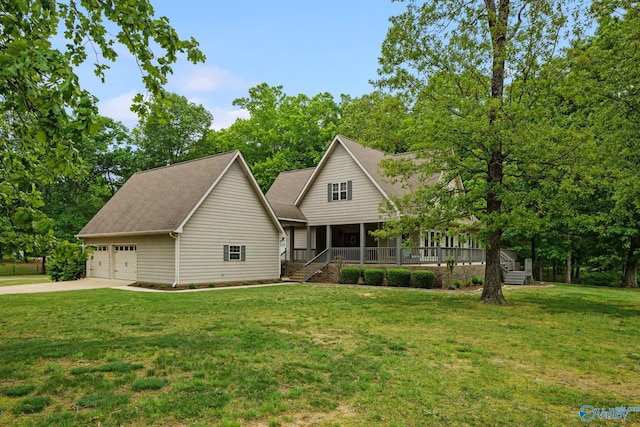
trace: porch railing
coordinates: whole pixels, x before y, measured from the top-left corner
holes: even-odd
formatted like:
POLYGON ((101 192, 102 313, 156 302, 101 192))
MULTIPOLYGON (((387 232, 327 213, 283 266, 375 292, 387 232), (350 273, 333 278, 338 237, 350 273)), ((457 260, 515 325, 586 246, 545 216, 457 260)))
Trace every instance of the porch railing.
MULTIPOLYGON (((447 259, 451 256, 457 264, 461 264, 482 263, 486 262, 485 249, 479 248, 457 248, 435 247, 416 247, 409 249, 400 249, 400 265, 446 265, 447 259)), ((364 264, 398 264, 397 254, 398 250, 394 247, 366 247, 364 254, 364 264)), ((347 263, 356 264, 361 263, 360 248, 344 247, 332 247, 331 252, 332 259, 339 256, 347 263)), ((306 262, 307 249, 294 249, 294 256, 298 262, 306 262)), ((326 253, 326 250, 311 260, 313 261, 326 253)))
POLYGON ((305 282, 309 279, 314 275, 316 271, 323 268, 331 262, 331 258, 330 257, 331 253, 331 249, 326 249, 309 261, 303 266, 303 281, 305 282))

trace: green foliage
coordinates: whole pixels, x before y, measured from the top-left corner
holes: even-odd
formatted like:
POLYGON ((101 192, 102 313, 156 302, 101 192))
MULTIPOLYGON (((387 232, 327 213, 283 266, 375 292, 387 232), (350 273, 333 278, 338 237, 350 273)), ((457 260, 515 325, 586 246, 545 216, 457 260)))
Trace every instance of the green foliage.
POLYGON ((464 284, 463 280, 457 279, 453 281, 453 286, 457 289, 463 286, 464 284))
POLYGON ((389 285, 389 286, 406 287, 411 286, 411 271, 406 269, 392 268, 386 270, 386 275, 389 285))
POLYGON ((88 254, 79 243, 73 243, 65 241, 60 241, 52 251, 51 259, 48 264, 48 273, 53 281, 61 281, 76 280, 84 277, 86 262, 88 254))
MULTIPOLYGON (((0 244, 6 252, 23 251, 45 255, 53 235, 53 223, 42 212, 44 203, 43 186, 83 173, 83 163, 77 146, 97 133, 99 127, 95 97, 81 88, 75 69, 91 57, 100 59, 93 67, 96 74, 103 79, 109 62, 118 59, 118 46, 123 46, 135 59, 147 92, 159 98, 178 54, 185 54, 191 62, 203 61, 204 57, 195 40, 181 40, 166 17, 155 17, 153 8, 149 0, 106 2, 82 1, 84 2, 40 1, 7 1, 2 3, 2 21, 0 28, 0 169, 0 244)), ((144 113, 145 104, 141 94, 135 98, 137 112, 144 113)))
POLYGON ((363 269, 363 277, 367 285, 381 286, 383 282, 384 278, 384 269, 368 268, 363 269))
POLYGON ((435 281, 435 272, 428 270, 413 270, 411 273, 411 279, 414 286, 418 288, 425 288, 429 289, 433 288, 435 281))
POLYGON ((188 160, 207 155, 205 142, 214 117, 201 105, 197 105, 188 101, 186 97, 175 94, 165 94, 160 98, 154 98, 151 102, 149 114, 141 120, 134 132, 136 136, 136 143, 140 149, 140 155, 143 168, 148 169, 173 164, 181 161, 188 160), (167 120, 164 115, 169 114, 171 119, 167 120))
POLYGON ((340 274, 339 282, 343 284, 357 284, 358 280, 361 276, 361 269, 356 267, 345 267, 341 269, 340 274))
POLYGON ((602 272, 594 271, 582 273, 579 279, 575 280, 575 284, 576 283, 593 286, 620 286, 622 281, 622 277, 620 273, 615 271, 602 272))
POLYGON ((335 135, 337 124, 340 119, 340 110, 332 95, 328 93, 321 93, 312 97, 302 94, 294 96, 285 94, 282 86, 270 86, 264 83, 250 89, 248 97, 236 99, 233 104, 251 113, 249 119, 239 119, 227 129, 211 133, 207 142, 212 153, 239 149, 251 167, 258 182, 263 190, 267 190, 280 172, 316 166, 328 144, 335 135))
POLYGON ((471 283, 474 285, 481 285, 484 283, 484 279, 481 277, 474 275, 473 275, 471 279, 471 283))

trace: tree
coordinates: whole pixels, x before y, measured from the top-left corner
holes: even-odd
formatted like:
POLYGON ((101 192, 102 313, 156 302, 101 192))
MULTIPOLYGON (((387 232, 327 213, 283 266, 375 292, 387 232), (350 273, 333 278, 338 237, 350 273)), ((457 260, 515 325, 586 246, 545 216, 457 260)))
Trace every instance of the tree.
POLYGON ((640 262, 640 174, 637 167, 640 154, 640 11, 637 6, 625 1, 606 0, 594 2, 592 10, 598 21, 597 31, 592 38, 574 46, 568 53, 567 64, 567 87, 571 89, 576 103, 579 108, 578 112, 593 130, 597 143, 593 152, 596 164, 602 168, 601 179, 609 184, 612 189, 606 228, 625 251, 622 285, 626 287, 638 287, 637 275, 640 262))
POLYGON ((195 158, 194 149, 206 139, 214 117, 201 105, 197 105, 188 101, 185 97, 175 94, 165 94, 159 103, 155 98, 151 104, 149 115, 143 118, 135 130, 143 166, 145 169, 169 165, 177 162, 195 158))
POLYGON ((39 186, 44 201, 43 212, 55 222, 55 236, 62 239, 72 240, 80 230, 98 211, 135 171, 139 170, 138 158, 131 148, 131 136, 129 130, 121 123, 105 117, 98 117, 99 129, 95 136, 88 135, 80 141, 76 141, 74 147, 78 153, 79 159, 78 172, 72 176, 58 176, 53 182, 39 186))
MULTIPOLYGON (((104 80, 107 61, 115 61, 118 55, 116 45, 121 44, 136 58, 146 90, 159 97, 178 54, 186 54, 190 61, 202 61, 204 57, 194 40, 181 40, 166 17, 156 18, 149 0, 54 1, 50 0, 3 1, 0 20, 0 212, 3 225, 0 243, 5 245, 21 234, 21 223, 44 236, 47 232, 41 210, 43 203, 39 185, 50 183, 62 176, 71 176, 79 172, 80 164, 76 144, 88 135, 95 134, 99 127, 95 98, 81 88, 73 67, 86 61, 89 53, 95 54, 95 73, 104 80), (53 44, 55 40, 66 40, 65 48, 53 44), (157 57, 151 50, 152 45, 163 53, 157 57)), ((140 94, 136 99, 136 110, 144 114, 145 104, 140 94)))
POLYGON ((445 179, 433 187, 422 186, 406 198, 395 201, 406 216, 420 222, 424 230, 436 226, 452 228, 479 227, 486 244, 487 255, 484 286, 481 298, 483 302, 501 304, 505 302, 501 287, 500 253, 503 230, 508 224, 514 224, 522 210, 513 188, 523 174, 531 175, 538 169, 532 164, 564 155, 558 150, 566 150, 564 136, 555 133, 553 125, 538 107, 547 85, 538 85, 541 66, 557 55, 557 46, 567 21, 568 2, 538 2, 503 0, 468 1, 450 0, 423 3, 415 0, 407 0, 407 10, 402 14, 391 18, 392 25, 382 46, 378 86, 399 92, 412 101, 417 128, 423 139, 412 148, 425 160, 419 164, 424 181, 434 172, 443 171, 445 179), (459 176, 469 177, 474 184, 459 194, 449 183, 459 176), (458 220, 471 217, 478 219, 472 224, 458 220))
POLYGON ((249 90, 249 97, 236 99, 233 104, 249 111, 251 118, 238 120, 227 129, 210 134, 210 147, 217 152, 239 149, 252 167, 253 173, 265 192, 280 172, 289 170, 315 166, 321 157, 324 150, 335 134, 340 117, 340 110, 330 93, 321 93, 312 97, 302 94, 291 96, 285 93, 282 86, 271 86, 263 83, 249 90))
POLYGON ((390 153, 400 153, 408 151, 410 147, 410 137, 412 126, 411 116, 408 108, 400 97, 378 91, 353 99, 349 96, 343 95, 341 105, 341 118, 338 128, 339 133, 354 139, 368 146, 390 153))

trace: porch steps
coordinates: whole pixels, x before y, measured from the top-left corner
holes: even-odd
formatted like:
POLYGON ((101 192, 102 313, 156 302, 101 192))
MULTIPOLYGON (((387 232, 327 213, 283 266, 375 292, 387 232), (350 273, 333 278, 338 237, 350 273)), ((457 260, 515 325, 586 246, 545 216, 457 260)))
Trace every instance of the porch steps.
POLYGON ((288 276, 288 282, 304 282, 304 273, 303 275, 304 264, 300 263, 293 263, 288 266, 287 270, 288 276))
POLYGON ((522 285, 525 283, 526 275, 525 271, 517 271, 515 270, 504 273, 504 284, 518 285, 522 285))

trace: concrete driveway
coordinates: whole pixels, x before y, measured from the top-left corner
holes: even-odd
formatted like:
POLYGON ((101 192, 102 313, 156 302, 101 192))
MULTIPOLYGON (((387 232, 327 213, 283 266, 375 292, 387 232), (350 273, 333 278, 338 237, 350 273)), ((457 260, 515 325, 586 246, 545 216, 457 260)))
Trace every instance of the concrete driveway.
POLYGON ((74 281, 51 282, 43 283, 0 287, 0 295, 34 293, 81 290, 123 287, 135 283, 135 281, 117 280, 90 278, 86 278, 74 281))

